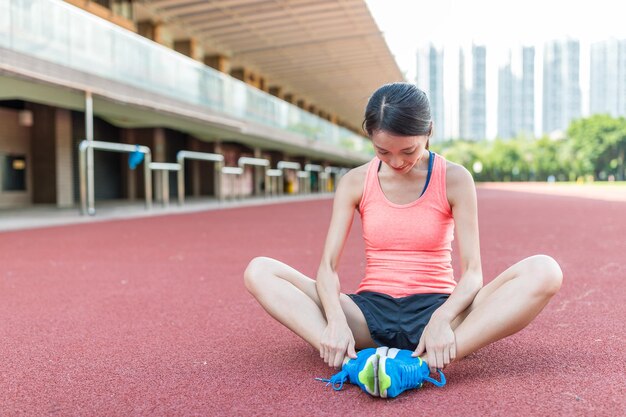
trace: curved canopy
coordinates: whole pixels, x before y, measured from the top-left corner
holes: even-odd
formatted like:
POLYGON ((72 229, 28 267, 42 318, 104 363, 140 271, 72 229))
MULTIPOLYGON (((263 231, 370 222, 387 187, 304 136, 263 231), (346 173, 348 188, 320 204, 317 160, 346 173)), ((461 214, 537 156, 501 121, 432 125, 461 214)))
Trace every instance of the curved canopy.
POLYGON ((335 114, 353 126, 360 126, 366 101, 371 93, 383 83, 404 80, 403 76, 372 16, 363 0, 144 0, 143 4, 147 6, 153 16, 183 30, 201 41, 206 53, 219 53, 230 56, 232 65, 251 68, 268 79, 269 85, 276 85, 324 111, 335 114))

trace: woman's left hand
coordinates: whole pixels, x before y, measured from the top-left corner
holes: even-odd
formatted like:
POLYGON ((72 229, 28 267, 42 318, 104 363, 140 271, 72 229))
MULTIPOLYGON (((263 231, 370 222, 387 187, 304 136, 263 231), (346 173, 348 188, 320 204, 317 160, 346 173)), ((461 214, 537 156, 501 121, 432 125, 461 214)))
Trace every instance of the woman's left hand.
POLYGON ((421 336, 417 347, 412 356, 416 357, 422 355, 425 351, 427 356, 426 360, 432 373, 438 369, 442 369, 456 359, 456 346, 455 335, 448 321, 436 318, 433 316, 424 330, 421 336))

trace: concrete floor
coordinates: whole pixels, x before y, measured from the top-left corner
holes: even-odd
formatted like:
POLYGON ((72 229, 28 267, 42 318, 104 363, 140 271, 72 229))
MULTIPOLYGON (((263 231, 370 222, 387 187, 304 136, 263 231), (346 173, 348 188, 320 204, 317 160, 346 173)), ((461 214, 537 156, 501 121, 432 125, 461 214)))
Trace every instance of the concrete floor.
POLYGON ((266 198, 262 197, 255 197, 239 199, 229 199, 221 202, 215 199, 187 199, 183 206, 179 206, 176 201, 172 202, 166 207, 159 203, 154 203, 151 209, 147 211, 143 201, 130 202, 125 200, 115 201, 98 201, 95 206, 96 212, 95 216, 81 215, 79 206, 68 208, 59 208, 53 205, 38 205, 20 208, 0 209, 0 231, 19 230, 79 223, 85 223, 103 221, 113 219, 121 219, 145 217, 168 214, 175 214, 242 207, 267 205, 282 202, 315 200, 332 198, 332 193, 319 194, 276 196, 266 198))

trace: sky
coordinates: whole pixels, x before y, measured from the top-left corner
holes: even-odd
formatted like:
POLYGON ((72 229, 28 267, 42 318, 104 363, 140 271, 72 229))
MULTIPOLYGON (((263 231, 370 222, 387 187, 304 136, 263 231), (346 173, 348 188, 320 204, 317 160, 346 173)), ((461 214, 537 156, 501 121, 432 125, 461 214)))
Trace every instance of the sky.
MULTIPOLYGON (((581 43, 581 85, 584 103, 588 94, 588 52, 590 43, 612 38, 626 39, 626 25, 623 18, 626 13, 626 3, 622 0, 526 0, 522 1, 496 0, 365 0, 401 70, 406 74, 407 81, 415 82, 416 50, 430 42, 449 50, 460 45, 469 45, 473 42, 487 46, 487 136, 491 138, 496 134, 497 100, 497 68, 508 48, 512 46, 536 45, 536 80, 540 69, 543 44, 549 40, 572 38, 579 39, 581 43)), ((454 91, 446 84, 453 84, 451 70, 444 77, 445 100, 449 103, 446 109, 446 119, 451 119, 448 113, 454 113, 454 91)), ((454 68, 454 62, 446 58, 444 71, 454 68)), ((540 103, 536 103, 536 121, 540 116, 540 103)), ((536 98, 540 96, 541 84, 536 83, 536 98)), ((584 105, 583 115, 589 110, 584 105)), ((449 130, 457 126, 447 126, 449 130)))

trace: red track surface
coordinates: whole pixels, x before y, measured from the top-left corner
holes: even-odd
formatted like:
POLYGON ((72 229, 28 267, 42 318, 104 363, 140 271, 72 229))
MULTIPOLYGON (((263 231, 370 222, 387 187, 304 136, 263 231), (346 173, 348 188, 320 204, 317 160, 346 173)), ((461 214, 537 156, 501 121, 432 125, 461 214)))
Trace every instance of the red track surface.
MULTIPOLYGON (((441 390, 430 386, 404 394, 393 400, 372 399, 352 385, 337 393, 313 378, 331 374, 316 352, 265 314, 243 287, 242 272, 253 256, 266 255, 285 261, 311 276, 316 271, 331 210, 331 200, 22 231, 0 234, 0 415, 343 415, 626 415, 626 325, 626 203, 479 189, 482 253, 486 282, 515 261, 536 253, 550 254, 561 263, 565 277, 563 289, 532 325, 518 334, 490 346, 447 368, 448 385, 441 390)), ((344 291, 354 291, 365 267, 358 219, 343 257, 340 272, 344 291)))

